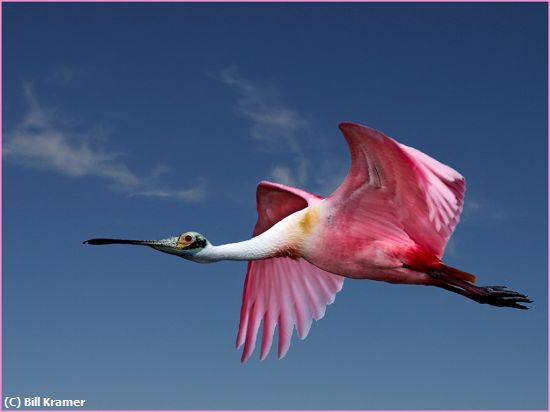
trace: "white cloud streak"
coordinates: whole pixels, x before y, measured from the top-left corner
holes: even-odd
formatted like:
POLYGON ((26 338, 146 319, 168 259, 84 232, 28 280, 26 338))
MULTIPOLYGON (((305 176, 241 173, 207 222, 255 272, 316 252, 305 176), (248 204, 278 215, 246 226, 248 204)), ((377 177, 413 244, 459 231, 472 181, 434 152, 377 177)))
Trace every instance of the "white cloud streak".
POLYGON ((241 76, 237 68, 233 66, 221 71, 221 80, 237 92, 237 110, 239 114, 251 122, 250 134, 253 139, 261 143, 261 147, 269 151, 286 152, 292 155, 294 159, 290 164, 276 164, 269 173, 269 178, 276 182, 291 186, 300 186, 305 184, 308 179, 309 160, 304 156, 301 144, 305 133, 308 128, 308 121, 297 112, 284 106, 277 97, 275 87, 260 86, 241 76))
POLYGON ((506 220, 510 218, 506 212, 498 208, 491 206, 489 202, 485 200, 483 203, 480 202, 475 199, 466 198, 463 207, 462 217, 462 221, 465 222, 476 219, 506 220))
POLYGON ((108 181, 113 188, 131 195, 152 197, 171 198, 187 201, 195 201, 203 199, 206 194, 202 184, 197 187, 180 190, 161 187, 155 178, 159 175, 168 171, 168 167, 160 166, 155 169, 150 177, 139 176, 128 168, 120 159, 118 155, 109 153, 104 149, 93 148, 89 141, 80 139, 59 127, 55 126, 52 116, 43 109, 30 85, 26 84, 24 88, 24 93, 29 109, 22 122, 6 136, 3 148, 3 154, 6 158, 23 165, 36 168, 54 170, 65 175, 78 178, 89 176, 101 177, 108 181))
POLYGON ((139 179, 123 163, 118 163, 116 159, 104 152, 92 150, 87 143, 77 145, 68 141, 64 134, 56 130, 45 130, 39 131, 19 130, 10 135, 4 147, 4 155, 11 157, 34 167, 52 169, 73 177, 92 176, 99 176, 107 178, 122 186, 134 187, 139 185, 139 179))
POLYGON ((296 112, 285 107, 275 98, 274 93, 251 82, 240 75, 237 68, 233 66, 221 71, 221 79, 224 83, 232 88, 238 93, 237 108, 239 113, 253 123, 250 129, 251 137, 265 144, 267 149, 277 148, 281 144, 292 153, 299 153, 301 150, 297 133, 307 126, 307 121, 296 112))
POLYGON ((132 196, 159 197, 164 198, 174 198, 187 201, 196 201, 204 199, 206 194, 203 188, 199 186, 191 189, 176 191, 178 190, 158 190, 152 189, 139 192, 132 193, 132 196))
POLYGON ((59 65, 54 68, 45 78, 45 82, 58 85, 67 85, 72 83, 77 77, 81 77, 83 71, 77 71, 64 65, 59 65))
POLYGON ((271 171, 269 177, 275 182, 291 186, 302 186, 308 181, 309 161, 302 157, 297 157, 294 162, 294 166, 292 167, 281 165, 276 165, 271 171))
POLYGON ((21 128, 26 129, 34 127, 43 128, 48 126, 47 115, 39 104, 35 96, 29 83, 24 83, 24 96, 29 107, 29 109, 22 123, 21 128))
POLYGON ((295 180, 289 167, 283 166, 277 166, 272 169, 270 174, 270 178, 275 182, 290 186, 296 186, 297 184, 295 180))

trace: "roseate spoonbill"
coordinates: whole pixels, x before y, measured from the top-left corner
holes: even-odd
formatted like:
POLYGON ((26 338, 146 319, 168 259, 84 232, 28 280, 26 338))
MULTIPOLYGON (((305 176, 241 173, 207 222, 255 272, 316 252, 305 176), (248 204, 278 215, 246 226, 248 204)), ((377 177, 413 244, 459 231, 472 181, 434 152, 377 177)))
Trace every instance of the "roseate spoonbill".
POLYGON ((251 239, 240 242, 215 246, 199 233, 190 231, 174 237, 158 240, 90 239, 84 242, 91 245, 120 244, 143 245, 196 262, 205 263, 226 260, 249 260, 244 287, 236 347, 244 346, 241 361, 246 361, 254 350, 261 321, 263 328, 260 358, 264 359, 271 348, 275 327, 279 327, 278 356, 283 357, 288 351, 294 326, 301 340, 307 336, 313 319, 320 320, 342 287, 344 278, 367 279, 397 283, 437 286, 467 297, 477 302, 495 306, 528 309, 523 303, 532 303, 526 296, 501 286, 474 286, 475 276, 444 264, 441 260, 445 246, 459 219, 462 209, 466 181, 458 172, 417 150, 399 143, 376 130, 355 123, 341 123, 339 127, 347 140, 351 154, 351 167, 345 180, 331 196, 323 198, 295 188, 263 181, 257 187, 257 203, 258 219, 251 239))

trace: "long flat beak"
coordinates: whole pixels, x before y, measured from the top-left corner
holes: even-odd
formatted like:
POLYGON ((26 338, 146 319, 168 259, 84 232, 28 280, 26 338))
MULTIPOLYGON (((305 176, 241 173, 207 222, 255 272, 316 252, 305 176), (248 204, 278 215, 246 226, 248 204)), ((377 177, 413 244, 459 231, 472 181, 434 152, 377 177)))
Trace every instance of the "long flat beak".
POLYGON ((141 245, 154 247, 157 246, 164 247, 176 247, 178 237, 169 238, 158 240, 136 240, 122 239, 100 238, 96 238, 87 240, 83 242, 83 244, 98 245, 118 244, 122 244, 141 245))

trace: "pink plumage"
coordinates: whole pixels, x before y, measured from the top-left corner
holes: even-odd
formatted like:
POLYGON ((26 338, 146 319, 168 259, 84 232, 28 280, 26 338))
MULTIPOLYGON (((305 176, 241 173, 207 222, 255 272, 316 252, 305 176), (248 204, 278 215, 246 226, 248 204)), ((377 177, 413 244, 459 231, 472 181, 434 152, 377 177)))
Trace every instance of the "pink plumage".
POLYGON ((321 319, 343 285, 344 278, 367 279, 396 283, 435 286, 460 294, 477 302, 495 306, 529 309, 520 303, 531 303, 527 296, 500 286, 476 287, 474 275, 446 265, 441 260, 447 242, 459 220, 463 205, 465 180, 458 172, 414 148, 403 145, 373 129, 353 123, 341 123, 340 127, 350 148, 351 166, 347 177, 337 190, 326 199, 301 190, 275 183, 261 182, 257 189, 258 218, 251 240, 214 246, 198 232, 186 232, 174 237, 159 240, 91 239, 84 243, 99 245, 118 244, 143 245, 199 263, 215 262, 223 260, 249 260, 243 293, 237 347, 244 345, 242 361, 248 360, 255 349, 259 331, 262 326, 261 360, 269 354, 278 327, 278 356, 283 358, 289 349, 294 328, 302 340, 308 335, 313 320, 321 319))
MULTIPOLYGON (((326 272, 301 258, 281 256, 268 259, 249 262, 243 293, 243 299, 237 343, 237 348, 244 344, 242 356, 243 363, 249 358, 255 347, 260 321, 263 321, 263 332, 260 358, 264 359, 271 348, 275 327, 279 327, 279 339, 278 356, 283 357, 289 349, 293 328, 297 328, 299 338, 303 339, 307 336, 313 319, 318 320, 324 316, 326 305, 332 303, 337 292, 341 290, 343 283, 343 277, 326 272)), ((261 234, 285 217, 319 202, 322 198, 294 188, 270 182, 260 182, 257 192, 258 219, 254 231, 254 236, 261 234)))
POLYGON ((525 296, 502 288, 478 287, 473 285, 474 276, 445 265, 440 261, 447 242, 459 220, 463 205, 465 180, 458 172, 414 148, 403 145, 373 129, 353 123, 343 123, 339 125, 348 143, 351 154, 351 166, 347 177, 338 189, 326 199, 280 184, 260 182, 257 192, 258 220, 253 234, 257 237, 284 219, 306 233, 300 242, 289 242, 269 259, 250 261, 245 282, 237 342, 237 348, 244 344, 242 361, 246 361, 253 352, 261 322, 264 322, 260 359, 266 358, 272 344, 275 328, 279 328, 279 358, 287 353, 294 326, 302 339, 307 336, 313 319, 319 320, 342 286, 344 277, 437 286, 462 294, 481 303, 522 308, 517 302, 529 302, 525 296), (298 216, 293 220, 288 216, 298 216))
POLYGON ((260 321, 263 321, 263 331, 260 358, 265 359, 271 347, 275 328, 278 324, 278 357, 284 357, 288 350, 294 326, 300 339, 305 339, 309 332, 313 319, 318 320, 324 316, 326 306, 332 303, 337 292, 341 290, 344 278, 321 270, 303 259, 294 259, 287 257, 279 257, 265 260, 254 261, 249 263, 243 294, 243 301, 237 343, 237 348, 244 344, 242 356, 243 363, 249 358, 255 347, 257 334, 260 326, 260 321))

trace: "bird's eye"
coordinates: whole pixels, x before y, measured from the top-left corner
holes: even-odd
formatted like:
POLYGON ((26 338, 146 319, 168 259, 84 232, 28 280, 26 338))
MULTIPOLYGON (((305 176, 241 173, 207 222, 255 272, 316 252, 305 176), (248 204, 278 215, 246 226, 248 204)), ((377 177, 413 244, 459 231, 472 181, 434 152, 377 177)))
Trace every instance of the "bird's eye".
POLYGON ((185 237, 185 241, 187 242, 191 242, 193 239, 194 238, 190 235, 186 235, 185 237))

